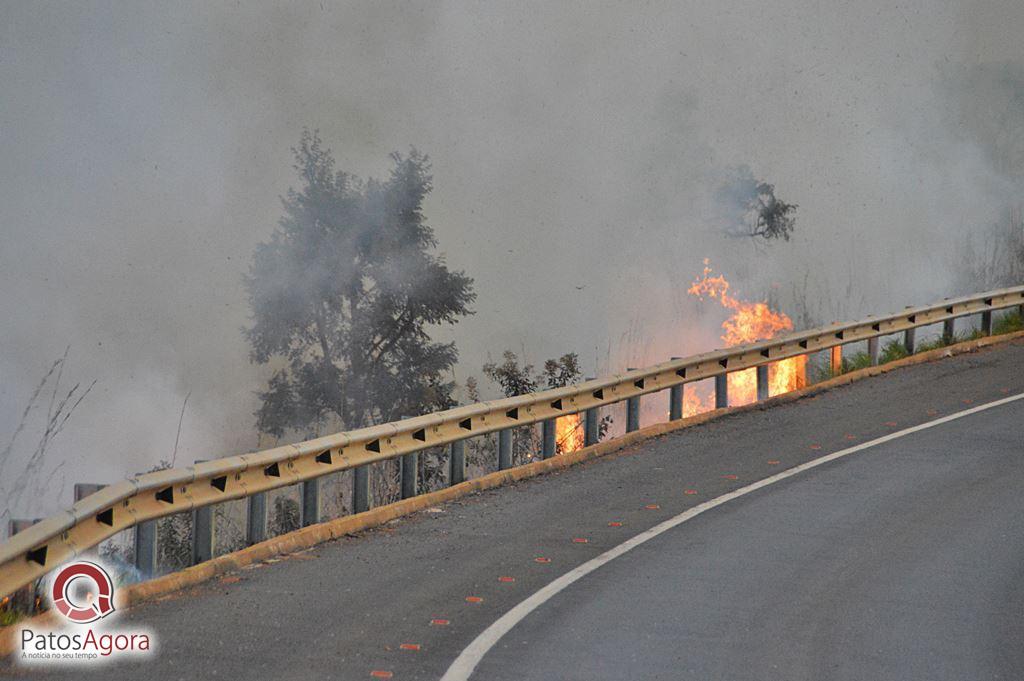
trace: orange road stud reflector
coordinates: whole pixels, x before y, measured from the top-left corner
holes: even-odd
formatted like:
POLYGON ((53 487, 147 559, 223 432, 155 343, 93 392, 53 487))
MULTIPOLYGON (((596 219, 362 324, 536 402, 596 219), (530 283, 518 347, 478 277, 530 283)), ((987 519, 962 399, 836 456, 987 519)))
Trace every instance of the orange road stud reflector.
POLYGON ((891 427, 895 427, 898 425, 897 422, 893 421, 889 421, 885 423, 886 426, 891 427))
POLYGON ((1008 388, 1003 388, 999 391, 1003 394, 1008 394, 1010 391, 1010 389, 1008 388))
POLYGON ((546 557, 536 557, 533 561, 539 563, 543 564, 551 563, 551 559, 546 557))
POLYGON ((480 597, 474 596, 469 596, 465 598, 466 602, 475 604, 480 603, 482 603, 484 599, 480 597))
POLYGON ((572 539, 573 544, 574 543, 583 544, 588 543, 588 538, 576 537, 572 539))
POLYGON ((726 474, 722 476, 722 478, 730 480, 737 480, 739 477, 735 474, 726 474))
POLYGON ((685 491, 684 489, 684 494, 689 495, 695 495, 699 492, 695 489, 686 489, 685 491))
POLYGON ((822 448, 820 444, 811 444, 810 447, 810 449, 815 450, 819 450, 822 448))
POLYGON ((448 626, 450 623, 450 621, 446 619, 433 619, 429 622, 433 626, 448 626))
POLYGON ((612 521, 608 523, 609 528, 610 527, 621 527, 622 523, 618 521, 612 521))
POLYGON ((934 409, 930 409, 926 412, 928 416, 934 416, 938 414, 938 411, 934 409))
POLYGON ((645 506, 645 509, 650 510, 657 510, 661 507, 657 504, 649 504, 645 506))
POLYGON ((421 651, 421 645, 412 643, 403 643, 399 646, 401 650, 416 651, 421 651))
POLYGON ((963 405, 964 404, 970 404, 974 401, 972 399, 966 398, 962 400, 963 405))
POLYGON ((780 460, 776 460, 772 459, 774 460, 768 460, 767 463, 769 465, 778 465, 780 464, 780 460))
POLYGON ((393 677, 393 673, 389 671, 381 670, 374 670, 370 672, 370 676, 374 678, 378 678, 389 679, 393 677))
POLYGON ((856 438, 856 436, 852 434, 846 434, 845 437, 846 440, 855 440, 856 438))
POLYGON ((497 581, 504 583, 511 583, 515 582, 515 578, 511 576, 499 576, 497 581))

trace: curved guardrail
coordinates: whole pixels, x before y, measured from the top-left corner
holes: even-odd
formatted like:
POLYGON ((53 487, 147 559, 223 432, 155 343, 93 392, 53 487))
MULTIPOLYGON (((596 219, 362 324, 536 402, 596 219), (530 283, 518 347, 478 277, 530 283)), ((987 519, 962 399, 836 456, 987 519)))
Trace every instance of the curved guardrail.
POLYGON ((912 308, 898 313, 791 334, 766 341, 686 357, 566 387, 510 398, 488 401, 261 451, 140 475, 106 487, 74 504, 70 509, 32 525, 0 544, 0 595, 10 593, 119 532, 146 521, 252 495, 477 436, 586 411, 739 370, 765 366, 775 361, 902 332, 911 347, 914 328, 945 322, 951 335, 953 319, 981 313, 983 329, 990 332, 993 311, 1024 305, 1024 285, 912 308))

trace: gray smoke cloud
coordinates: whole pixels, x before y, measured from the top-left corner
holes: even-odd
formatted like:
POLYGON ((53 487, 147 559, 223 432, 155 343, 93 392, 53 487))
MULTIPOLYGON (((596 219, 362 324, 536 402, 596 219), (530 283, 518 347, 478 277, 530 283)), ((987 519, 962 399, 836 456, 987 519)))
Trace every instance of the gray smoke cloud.
MULTIPOLYGON (((66 481, 110 481, 171 457, 182 401, 189 392, 177 463, 256 448, 252 411, 265 376, 249 362, 241 329, 248 321, 241 279, 256 243, 269 237, 281 212, 278 198, 293 181, 290 152, 303 126, 318 128, 342 167, 363 176, 386 173, 388 152, 415 146, 433 158, 435 190, 426 209, 449 263, 476 278, 477 314, 441 336, 456 339, 461 352, 460 381, 509 347, 536 361, 576 350, 589 373, 610 371, 718 345, 717 318, 684 293, 707 257, 747 299, 771 295, 801 323, 881 312, 953 293, 964 235, 994 222, 1017 197, 1024 160, 1024 60, 1019 41, 1024 5, 1016 1, 823 4, 806 0, 728 0, 714 3, 395 3, 6 3, 0 10, 0 376, 0 440, 10 435, 43 371, 70 345, 68 378, 97 384, 50 449, 54 460, 64 460, 66 481), (775 186, 779 196, 800 206, 793 241, 767 247, 721 236, 714 197, 726 169, 742 164, 775 186)), ((69 500, 69 488, 16 509, 21 516, 50 512, 69 500)), ((29 445, 15 448, 16 464, 30 454, 29 445)))

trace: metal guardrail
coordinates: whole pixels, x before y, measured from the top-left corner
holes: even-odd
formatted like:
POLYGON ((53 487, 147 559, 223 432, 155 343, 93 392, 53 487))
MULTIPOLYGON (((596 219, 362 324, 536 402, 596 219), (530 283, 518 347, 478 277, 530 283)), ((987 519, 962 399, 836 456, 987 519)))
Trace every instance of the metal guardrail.
MULTIPOLYGON (((192 510, 197 536, 212 537, 210 506, 227 500, 250 498, 249 542, 261 540, 266 526, 265 492, 303 482, 304 525, 319 521, 319 477, 354 468, 355 512, 369 509, 368 465, 405 456, 402 469, 415 471, 415 452, 450 444, 449 484, 464 481, 464 439, 499 431, 499 468, 510 467, 510 428, 543 422, 542 455, 546 458, 555 455, 554 419, 586 411, 586 445, 596 442, 597 408, 628 401, 628 430, 638 429, 638 400, 643 395, 670 389, 670 419, 682 418, 682 385, 709 378, 716 378, 716 407, 727 406, 727 373, 758 367, 758 400, 767 398, 767 367, 773 362, 866 340, 873 363, 877 363, 879 337, 903 332, 908 351, 913 352, 916 328, 944 322, 944 335, 952 337, 954 319, 981 313, 983 332, 991 333, 993 311, 1019 306, 1024 313, 1024 285, 941 302, 880 317, 822 327, 761 342, 704 353, 569 386, 511 398, 488 401, 252 453, 197 463, 191 467, 164 470, 140 475, 102 488, 77 501, 70 509, 25 528, 0 545, 0 595, 9 594, 119 532, 136 526, 136 562, 155 573, 155 525, 150 520, 192 510)), ((409 475, 403 474, 403 496, 415 495, 415 484, 408 485, 409 475)), ((194 559, 209 558, 208 552, 196 551, 194 559)))

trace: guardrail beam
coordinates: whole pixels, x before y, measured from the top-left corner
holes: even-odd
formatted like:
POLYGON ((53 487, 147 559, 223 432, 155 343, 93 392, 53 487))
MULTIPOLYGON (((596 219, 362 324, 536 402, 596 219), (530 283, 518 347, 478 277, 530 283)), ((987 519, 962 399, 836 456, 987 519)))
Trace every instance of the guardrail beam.
POLYGON ((865 340, 873 363, 877 363, 879 339, 903 334, 904 345, 912 352, 915 328, 948 322, 956 318, 980 314, 984 333, 992 333, 993 312, 1024 308, 1024 285, 957 298, 845 324, 835 324, 736 347, 716 350, 570 386, 464 406, 390 423, 385 423, 199 464, 192 467, 161 470, 133 476, 95 493, 0 544, 0 592, 9 593, 121 531, 137 527, 138 561, 151 575, 157 571, 154 520, 233 499, 249 498, 251 520, 246 537, 256 539, 266 535, 266 493, 341 471, 354 470, 353 508, 357 513, 370 507, 369 470, 373 465, 419 451, 442 447, 469 437, 542 423, 542 456, 554 456, 556 449, 555 419, 583 413, 586 444, 597 442, 601 408, 670 388, 670 417, 681 418, 685 383, 715 378, 716 407, 728 406, 728 374, 865 340), (251 513, 262 502, 262 513, 251 513))

